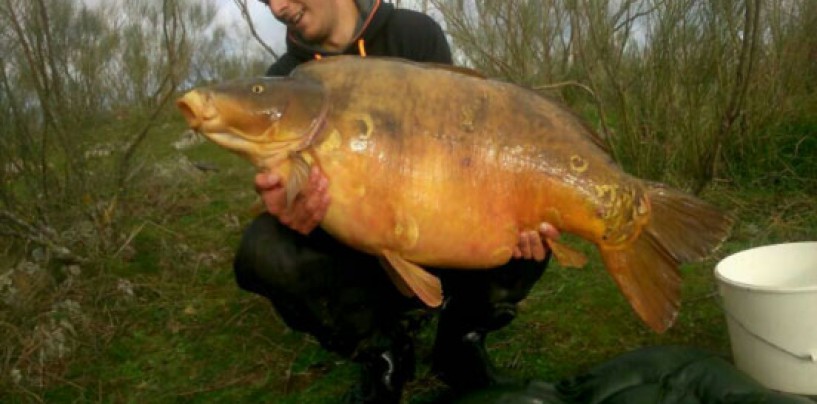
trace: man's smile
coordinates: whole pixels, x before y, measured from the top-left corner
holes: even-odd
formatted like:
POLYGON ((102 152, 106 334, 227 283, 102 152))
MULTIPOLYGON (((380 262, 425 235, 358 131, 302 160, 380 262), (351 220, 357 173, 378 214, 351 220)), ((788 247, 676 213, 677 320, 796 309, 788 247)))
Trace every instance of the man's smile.
POLYGON ((302 9, 294 15, 290 17, 287 18, 287 25, 294 26, 298 24, 305 13, 305 10, 302 9))

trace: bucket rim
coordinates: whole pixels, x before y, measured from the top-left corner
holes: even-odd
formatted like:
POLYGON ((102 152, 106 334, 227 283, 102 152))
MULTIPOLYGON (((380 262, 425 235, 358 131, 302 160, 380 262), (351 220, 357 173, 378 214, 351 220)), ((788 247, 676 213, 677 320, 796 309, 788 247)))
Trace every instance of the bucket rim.
POLYGON ((800 286, 796 287, 766 286, 746 283, 733 279, 722 274, 723 264, 733 260, 739 255, 752 252, 757 252, 758 250, 771 249, 783 246, 802 245, 806 245, 810 244, 817 248, 817 241, 800 241, 798 242, 788 242, 764 245, 741 250, 727 256, 719 261, 715 266, 714 273, 717 279, 723 284, 741 289, 753 291, 761 291, 771 293, 787 294, 806 293, 817 291, 817 285, 800 286))

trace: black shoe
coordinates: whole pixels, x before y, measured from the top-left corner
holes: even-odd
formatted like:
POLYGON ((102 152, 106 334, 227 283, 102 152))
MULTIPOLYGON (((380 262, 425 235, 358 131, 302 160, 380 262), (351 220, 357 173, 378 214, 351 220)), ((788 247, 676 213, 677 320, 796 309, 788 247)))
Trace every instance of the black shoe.
POLYGON ((485 341, 488 329, 496 329, 508 324, 516 313, 504 306, 494 308, 480 321, 469 321, 467 314, 445 304, 441 312, 436 339, 432 354, 433 360, 432 369, 442 381, 449 385, 455 392, 462 393, 490 386, 507 385, 514 385, 522 383, 514 379, 500 374, 490 359, 485 347, 485 341), (475 328, 473 323, 486 323, 486 327, 475 328))
POLYGON ((522 382, 500 374, 490 359, 485 348, 485 332, 471 331, 460 337, 459 341, 455 342, 436 344, 433 353, 433 370, 441 380, 450 386, 455 392, 462 393, 491 386, 520 384, 522 382))
POLYGON ((346 402, 353 403, 399 403, 401 398, 405 383, 414 377, 415 365, 415 358, 413 344, 410 339, 393 346, 393 348, 384 351, 361 354, 356 360, 361 364, 361 374, 359 382, 346 397, 346 402))

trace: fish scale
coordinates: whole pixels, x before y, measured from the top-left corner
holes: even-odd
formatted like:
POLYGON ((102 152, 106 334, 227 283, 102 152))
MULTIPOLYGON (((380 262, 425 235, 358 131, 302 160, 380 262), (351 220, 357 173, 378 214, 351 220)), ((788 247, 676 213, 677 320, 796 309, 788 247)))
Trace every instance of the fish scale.
MULTIPOLYGON (((389 59, 339 56, 306 63, 295 69, 289 77, 244 79, 188 92, 177 103, 190 126, 223 147, 244 156, 262 170, 274 170, 285 176, 290 200, 298 193, 312 165, 317 164, 329 180, 328 192, 332 200, 321 226, 330 234, 354 248, 383 258, 384 266, 400 290, 434 307, 442 302, 441 282, 422 267, 427 266, 449 270, 483 270, 497 267, 510 260, 521 230, 535 230, 542 221, 553 223, 561 232, 573 233, 597 246, 605 266, 642 321, 660 333, 673 324, 680 304, 680 263, 704 258, 728 237, 733 217, 695 197, 660 184, 644 181, 621 171, 607 152, 603 142, 569 109, 528 89, 455 68, 389 59)), ((555 258, 565 265, 582 265, 587 259, 570 247, 547 239, 555 258)))

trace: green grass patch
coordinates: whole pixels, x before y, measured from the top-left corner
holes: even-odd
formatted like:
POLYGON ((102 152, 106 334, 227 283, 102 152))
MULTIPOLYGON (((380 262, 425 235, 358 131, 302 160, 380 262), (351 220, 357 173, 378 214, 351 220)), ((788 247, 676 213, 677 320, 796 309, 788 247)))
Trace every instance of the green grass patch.
MULTIPOLYGON (((306 403, 334 402, 353 384, 358 367, 320 348, 312 338, 287 329, 266 300, 239 290, 233 280, 231 261, 242 231, 253 216, 250 207, 256 198, 252 187, 253 169, 242 160, 207 143, 180 152, 169 147, 182 127, 173 123, 165 134, 154 133, 140 158, 147 162, 135 179, 127 200, 121 201, 119 223, 113 238, 113 254, 81 267, 80 275, 48 275, 53 279, 34 291, 33 305, 4 311, 2 335, 7 343, 0 381, 0 401, 5 402, 259 402, 306 403), (65 330, 66 352, 37 359, 45 343, 34 330, 46 323, 51 311, 67 298, 79 304, 80 316, 62 316, 72 324, 73 332, 65 330), (194 163, 216 169, 201 170, 194 163)), ((566 269, 553 264, 521 305, 519 317, 507 327, 489 335, 488 349, 501 371, 515 376, 553 381, 574 375, 614 356, 642 346, 673 344, 694 346, 729 356, 729 341, 712 271, 718 259, 732 252, 770 243, 807 240, 817 233, 817 197, 803 190, 768 188, 736 189, 721 184, 703 196, 730 210, 739 218, 732 237, 716 256, 705 262, 683 267, 683 304, 676 326, 658 336, 640 322, 605 271, 597 254, 589 244, 565 237, 592 259, 585 269, 566 269)), ((418 376, 407 388, 408 403, 432 402, 444 388, 429 373, 429 359, 435 324, 432 320, 418 336, 418 376)))

